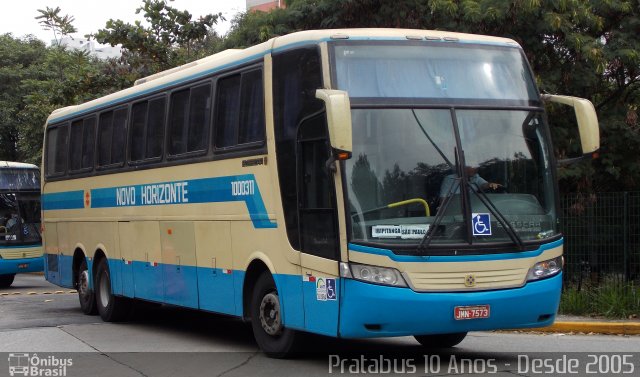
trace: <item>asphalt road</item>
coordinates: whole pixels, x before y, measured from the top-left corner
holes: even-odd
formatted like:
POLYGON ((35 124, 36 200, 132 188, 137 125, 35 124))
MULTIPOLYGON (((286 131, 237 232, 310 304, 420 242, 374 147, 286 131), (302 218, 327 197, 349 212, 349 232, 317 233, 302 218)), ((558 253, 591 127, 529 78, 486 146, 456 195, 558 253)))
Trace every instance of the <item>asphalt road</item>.
POLYGON ((98 316, 86 316, 80 311, 76 295, 47 283, 40 274, 18 275, 12 288, 0 290, 0 376, 8 375, 10 365, 36 364, 41 376, 54 369, 67 376, 323 376, 330 374, 441 375, 468 375, 487 374, 503 376, 552 374, 593 375, 590 371, 602 375, 638 373, 640 368, 640 337, 496 332, 471 333, 457 348, 446 350, 424 350, 412 337, 365 340, 340 340, 309 336, 305 344, 304 353, 292 360, 276 360, 267 358, 257 349, 249 326, 234 318, 163 306, 147 304, 138 305, 130 322, 114 324, 102 322, 98 316), (18 360, 19 355, 29 355, 18 360))

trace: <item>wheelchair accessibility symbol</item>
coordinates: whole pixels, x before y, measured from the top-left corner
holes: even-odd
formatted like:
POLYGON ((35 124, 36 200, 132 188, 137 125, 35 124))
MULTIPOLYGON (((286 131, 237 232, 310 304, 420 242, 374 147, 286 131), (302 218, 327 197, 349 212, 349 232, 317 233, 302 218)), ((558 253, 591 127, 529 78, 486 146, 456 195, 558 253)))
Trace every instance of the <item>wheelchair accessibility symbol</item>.
POLYGON ((492 234, 491 229, 490 213, 472 213, 472 220, 473 236, 487 236, 492 234))

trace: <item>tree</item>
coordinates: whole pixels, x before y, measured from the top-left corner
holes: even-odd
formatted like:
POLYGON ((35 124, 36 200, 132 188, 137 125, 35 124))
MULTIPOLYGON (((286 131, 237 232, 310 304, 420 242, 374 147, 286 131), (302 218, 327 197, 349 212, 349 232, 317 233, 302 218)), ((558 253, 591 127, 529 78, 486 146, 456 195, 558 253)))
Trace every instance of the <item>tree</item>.
POLYGON ((18 149, 21 128, 17 121, 18 115, 24 108, 23 97, 23 84, 26 79, 34 76, 35 67, 44 60, 46 53, 46 48, 42 42, 32 38, 21 40, 15 39, 9 34, 0 35, 0 160, 19 161, 23 159, 18 149))
POLYGON ((196 20, 192 20, 192 15, 187 11, 181 11, 168 5, 166 0, 143 0, 143 4, 135 13, 143 12, 149 27, 144 26, 140 20, 132 24, 119 20, 108 20, 104 29, 100 29, 94 36, 98 43, 115 45, 121 44, 125 50, 123 59, 143 76, 174 67, 192 60, 198 57, 197 50, 209 44, 209 40, 219 38, 212 28, 219 20, 224 20, 221 13, 207 15, 196 20))
POLYGON ((89 56, 81 51, 71 50, 58 46, 46 47, 43 42, 33 38, 17 39, 8 34, 0 35, 0 160, 22 161, 40 164, 44 122, 54 109, 71 105, 79 104, 122 88, 122 75, 111 73, 119 67, 111 62, 105 62, 89 56))
POLYGON ((66 15, 62 16, 60 14, 61 10, 60 7, 52 8, 46 7, 46 10, 37 9, 42 14, 35 19, 40 19, 39 23, 42 25, 45 30, 51 30, 54 35, 55 44, 59 45, 61 37, 77 32, 77 29, 72 24, 75 19, 73 16, 66 15))

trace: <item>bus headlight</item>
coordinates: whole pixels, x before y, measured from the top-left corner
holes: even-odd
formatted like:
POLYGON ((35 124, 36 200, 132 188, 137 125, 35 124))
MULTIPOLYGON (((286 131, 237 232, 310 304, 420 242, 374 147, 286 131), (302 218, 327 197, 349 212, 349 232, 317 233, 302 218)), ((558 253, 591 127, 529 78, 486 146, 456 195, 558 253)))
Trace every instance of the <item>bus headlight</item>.
POLYGON ((394 268, 381 267, 361 264, 349 263, 344 263, 340 263, 340 269, 341 277, 350 278, 371 283, 399 287, 408 287, 404 279, 398 270, 394 268))
POLYGON ((533 281, 553 276, 559 273, 562 269, 563 265, 563 261, 562 256, 536 263, 529 271, 527 277, 527 281, 533 281))

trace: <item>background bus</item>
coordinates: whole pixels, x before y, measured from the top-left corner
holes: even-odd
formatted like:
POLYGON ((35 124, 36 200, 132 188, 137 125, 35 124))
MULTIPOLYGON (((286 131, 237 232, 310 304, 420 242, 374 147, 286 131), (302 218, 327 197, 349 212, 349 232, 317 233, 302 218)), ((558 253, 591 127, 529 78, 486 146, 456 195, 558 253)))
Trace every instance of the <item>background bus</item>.
POLYGON ((40 219, 41 214, 40 203, 40 171, 36 165, 14 162, 0 161, 0 287, 7 287, 12 284, 16 273, 43 271, 42 244, 40 231, 41 226, 40 219))
MULTIPOLYGON (((244 50, 228 50, 179 68, 139 80, 133 87, 84 104, 55 111, 46 123, 43 197, 47 279, 61 286, 77 288, 84 313, 99 313, 106 322, 124 319, 134 298, 238 316, 251 321, 257 342, 268 355, 281 356, 295 350, 302 331, 347 338, 414 335, 425 346, 454 346, 471 330, 546 326, 554 321, 560 298, 563 242, 557 228, 555 164, 542 100, 520 46, 510 39, 420 30, 358 29, 309 31, 283 36, 244 50), (501 187, 509 192, 491 193, 486 187, 501 187)), ((597 118, 589 101, 549 95, 545 100, 574 106, 586 155, 598 149, 597 118)))

